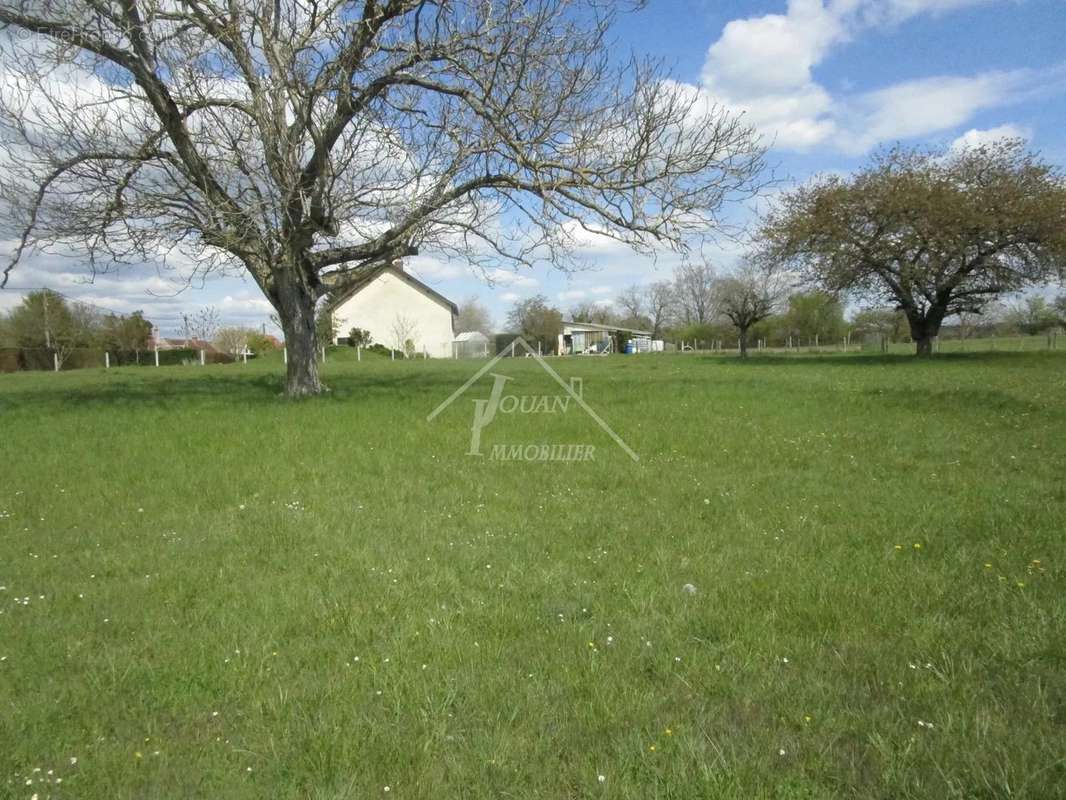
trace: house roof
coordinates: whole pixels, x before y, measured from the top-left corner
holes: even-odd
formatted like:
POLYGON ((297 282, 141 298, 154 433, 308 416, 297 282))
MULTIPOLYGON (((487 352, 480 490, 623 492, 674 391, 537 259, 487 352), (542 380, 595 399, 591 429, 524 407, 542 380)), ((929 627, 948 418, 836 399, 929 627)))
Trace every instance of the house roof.
POLYGON ((453 315, 459 314, 457 305, 424 283, 413 277, 404 270, 388 265, 379 268, 369 273, 363 278, 328 300, 328 307, 333 310, 356 295, 383 273, 388 272, 403 280, 413 287, 450 309, 453 315))
POLYGON ((633 329, 622 327, 615 325, 609 325, 585 322, 579 322, 563 320, 562 325, 566 327, 598 331, 605 331, 609 332, 614 331, 650 336, 652 335, 652 331, 633 329))
POLYGON ((154 340, 155 345, 164 349, 168 348, 175 349, 188 349, 205 350, 211 352, 215 352, 218 350, 209 342, 195 338, 173 337, 161 337, 154 340))

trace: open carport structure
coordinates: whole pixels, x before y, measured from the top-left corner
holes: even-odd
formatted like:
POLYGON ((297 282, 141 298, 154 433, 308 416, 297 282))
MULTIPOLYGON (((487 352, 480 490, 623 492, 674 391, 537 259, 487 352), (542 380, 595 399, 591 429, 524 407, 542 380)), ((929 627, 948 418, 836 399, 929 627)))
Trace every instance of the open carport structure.
POLYGON ((651 349, 652 331, 632 329, 613 325, 563 320, 558 351, 561 355, 572 354, 602 355, 614 352, 643 352, 651 349))

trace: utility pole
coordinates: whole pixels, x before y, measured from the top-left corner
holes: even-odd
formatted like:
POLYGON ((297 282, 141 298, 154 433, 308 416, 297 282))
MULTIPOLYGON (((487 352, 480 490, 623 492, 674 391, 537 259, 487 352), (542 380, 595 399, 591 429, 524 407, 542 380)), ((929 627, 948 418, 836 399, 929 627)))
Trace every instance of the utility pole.
POLYGON ((48 310, 48 290, 43 290, 42 295, 43 313, 44 329, 46 348, 51 349, 51 343, 48 310))

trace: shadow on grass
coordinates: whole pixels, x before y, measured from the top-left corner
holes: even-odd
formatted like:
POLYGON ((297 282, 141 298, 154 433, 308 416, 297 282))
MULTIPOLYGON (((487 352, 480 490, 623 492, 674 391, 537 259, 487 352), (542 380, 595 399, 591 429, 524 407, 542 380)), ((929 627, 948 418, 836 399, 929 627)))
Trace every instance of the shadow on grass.
POLYGON ((856 367, 908 365, 934 368, 938 365, 951 364, 1005 363, 1032 364, 1042 363, 1049 359, 1066 359, 1066 350, 1059 351, 1003 352, 996 351, 944 353, 925 358, 919 358, 912 354, 850 353, 831 353, 761 354, 753 353, 746 359, 733 354, 698 354, 693 357, 701 363, 738 365, 748 367, 804 367, 813 366, 856 367))
POLYGON ((51 373, 44 373, 23 384, 9 384, 0 391, 0 412, 31 411, 35 413, 106 407, 118 409, 135 407, 167 409, 178 408, 193 403, 199 406, 240 406, 250 408, 282 405, 289 403, 327 403, 352 399, 367 399, 378 396, 392 398, 436 392, 443 398, 460 385, 455 375, 442 372, 360 373, 324 374, 323 381, 329 390, 319 397, 291 400, 284 396, 285 376, 278 373, 246 373, 190 372, 179 375, 146 375, 135 372, 117 373, 102 377, 99 373, 76 376, 76 381, 53 381, 51 373))

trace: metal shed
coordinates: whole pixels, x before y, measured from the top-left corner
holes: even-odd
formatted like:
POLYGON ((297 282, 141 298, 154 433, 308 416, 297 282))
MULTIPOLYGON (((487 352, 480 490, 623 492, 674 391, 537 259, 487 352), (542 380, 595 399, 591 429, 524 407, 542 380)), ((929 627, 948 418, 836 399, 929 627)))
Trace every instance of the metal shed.
POLYGON ((559 354, 594 354, 601 355, 613 352, 644 352, 651 349, 652 332, 602 324, 570 321, 563 320, 562 332, 559 336, 559 354))

